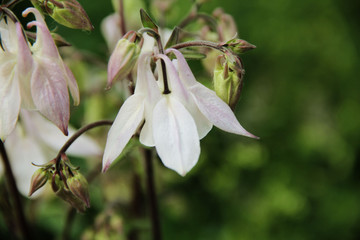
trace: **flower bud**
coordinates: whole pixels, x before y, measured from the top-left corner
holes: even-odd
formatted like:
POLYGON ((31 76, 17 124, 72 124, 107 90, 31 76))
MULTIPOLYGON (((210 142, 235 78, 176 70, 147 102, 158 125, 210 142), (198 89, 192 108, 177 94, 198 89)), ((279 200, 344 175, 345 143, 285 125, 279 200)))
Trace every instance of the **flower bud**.
POLYGON ((244 40, 240 39, 231 39, 222 46, 226 47, 231 50, 236 54, 238 55, 245 52, 253 49, 257 47, 253 45, 244 40))
POLYGON ((235 62, 229 60, 223 55, 218 56, 214 72, 214 76, 213 80, 214 84, 214 89, 217 95, 225 102, 234 110, 235 107, 240 96, 242 85, 242 79, 244 73, 239 59, 235 59, 235 62))
POLYGON ((80 199, 76 196, 70 191, 66 188, 64 182, 61 180, 59 175, 58 174, 54 174, 52 178, 52 188, 56 195, 60 198, 68 203, 80 212, 85 212, 87 206, 84 202, 84 201, 80 199))
POLYGON ((67 178, 66 182, 71 192, 72 193, 84 203, 85 203, 86 207, 90 207, 90 199, 88 189, 88 183, 86 179, 82 174, 78 173, 77 173, 72 177, 67 178))
POLYGON ((140 39, 134 31, 130 31, 122 38, 118 42, 109 60, 108 67, 108 75, 107 88, 111 87, 113 82, 125 78, 130 72, 133 68, 135 64, 140 53, 141 47, 138 45, 141 45, 140 39))
POLYGON ((93 30, 93 25, 92 25, 88 16, 85 11, 80 4, 80 3, 75 0, 55 0, 53 1, 48 1, 45 7, 46 12, 57 22, 67 27, 77 29, 81 29, 90 31, 93 30))
POLYGON ((43 168, 40 168, 32 175, 31 182, 30 190, 28 195, 30 196, 36 191, 45 185, 50 176, 48 171, 43 168))

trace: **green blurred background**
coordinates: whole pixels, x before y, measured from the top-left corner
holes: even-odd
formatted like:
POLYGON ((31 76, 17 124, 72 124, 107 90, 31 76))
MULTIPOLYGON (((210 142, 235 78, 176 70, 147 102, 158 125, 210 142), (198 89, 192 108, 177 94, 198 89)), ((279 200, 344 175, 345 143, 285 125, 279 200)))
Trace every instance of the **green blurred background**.
MULTIPOLYGON (((191 172, 184 178, 163 167, 159 160, 156 166, 156 174, 161 222, 164 239, 178 240, 191 239, 251 240, 360 239, 360 179, 359 175, 360 141, 360 83, 357 74, 359 68, 360 16, 360 1, 320 0, 291 1, 287 0, 226 0, 212 1, 203 5, 202 10, 210 13, 219 5, 237 21, 239 36, 258 47, 242 56, 246 71, 243 93, 236 110, 237 117, 245 128, 262 139, 256 140, 234 135, 215 129, 201 141, 202 152, 199 162, 191 172)), ((93 206, 86 214, 75 216, 71 237, 78 240, 82 232, 92 226, 97 215, 106 208, 106 200, 112 197, 103 198, 100 189, 104 184, 115 185, 109 192, 119 191, 119 195, 131 195, 128 189, 132 179, 127 174, 131 157, 109 171, 109 176, 101 175, 91 188, 93 206)), ((105 64, 109 55, 99 29, 100 21, 113 11, 110 1, 96 1, 81 1, 95 27, 95 31, 91 33, 72 30, 58 29, 67 40, 84 51, 91 52, 105 64)), ((37 221, 39 239, 50 239, 60 234, 62 225, 52 223, 50 219, 64 220, 64 205, 60 202, 49 204, 43 201, 42 214, 37 221)), ((192 1, 182 0, 176 6, 179 18, 185 14, 192 1)), ((120 205, 117 212, 126 226, 127 220, 121 208, 128 208, 120 205)), ((149 230, 143 231, 142 239, 149 239, 149 230)), ((74 113, 79 115, 86 111, 81 108, 74 113)), ((192 62, 195 68, 201 70, 199 64, 192 62)), ((134 19, 139 13, 135 11, 131 14, 134 19)), ((103 114, 108 117, 114 117, 114 113, 103 114)), ((101 84, 106 81, 102 75, 101 84)), ((141 224, 146 229, 146 222, 141 224)))

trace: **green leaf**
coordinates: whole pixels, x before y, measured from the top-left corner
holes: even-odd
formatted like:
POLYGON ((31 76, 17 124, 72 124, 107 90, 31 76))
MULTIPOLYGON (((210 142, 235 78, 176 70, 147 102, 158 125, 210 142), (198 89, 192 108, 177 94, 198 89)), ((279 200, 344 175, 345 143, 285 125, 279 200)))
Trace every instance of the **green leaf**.
POLYGON ((177 27, 175 27, 169 39, 166 44, 165 49, 171 47, 171 46, 176 44, 178 43, 179 35, 181 29, 177 27))
POLYGON ((153 30, 158 33, 158 26, 156 24, 147 13, 144 9, 140 9, 141 22, 142 22, 144 28, 149 28, 153 30))

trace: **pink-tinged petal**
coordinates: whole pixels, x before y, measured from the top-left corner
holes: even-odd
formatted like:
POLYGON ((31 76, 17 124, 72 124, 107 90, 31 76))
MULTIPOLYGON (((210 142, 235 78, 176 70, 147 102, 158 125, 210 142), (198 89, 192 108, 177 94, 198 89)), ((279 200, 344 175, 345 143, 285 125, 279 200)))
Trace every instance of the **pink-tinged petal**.
POLYGON ((79 105, 80 101, 80 95, 78 85, 75 78, 73 74, 69 68, 64 62, 63 64, 64 68, 66 72, 67 80, 67 84, 70 91, 71 97, 72 95, 73 101, 75 106, 79 105))
POLYGON ((33 60, 31 52, 29 46, 24 37, 22 29, 20 23, 16 22, 16 30, 18 38, 18 45, 17 64, 18 80, 20 85, 20 89, 22 101, 22 107, 29 109, 36 109, 31 95, 31 89, 30 82, 33 65, 33 60))
POLYGON ((51 60, 43 58, 44 59, 37 59, 35 63, 31 81, 31 90, 33 99, 35 104, 37 108, 42 114, 56 125, 57 125, 62 132, 66 135, 68 134, 67 129, 70 116, 69 103, 69 96, 67 88, 66 81, 64 78, 63 72, 58 63, 51 60))
POLYGON ((259 138, 246 131, 240 124, 236 118, 230 107, 217 96, 214 91, 210 90, 202 85, 201 84, 197 84, 190 88, 192 95, 199 109, 204 116, 217 127, 225 131, 236 134, 247 136, 253 138, 259 138))
POLYGON ((190 114, 180 102, 168 95, 162 98, 154 108, 153 123, 154 138, 157 152, 165 166, 176 171, 183 176, 192 169, 197 162, 200 154, 200 144, 195 123, 190 114))
POLYGON ((12 132, 15 127, 20 109, 21 97, 20 98, 19 84, 16 78, 16 63, 14 58, 9 54, 3 53, 0 58, 0 112, 1 110, 0 119, 0 138, 3 142, 7 136, 12 132))
POLYGON ((29 13, 33 13, 35 15, 36 21, 29 22, 26 27, 30 28, 36 25, 37 29, 36 40, 32 47, 32 51, 36 54, 40 54, 40 55, 49 57, 58 58, 60 57, 56 46, 48 28, 41 14, 37 9, 33 8, 28 8, 23 12, 23 16, 26 17, 29 13))
POLYGON ((125 101, 108 133, 108 135, 103 158, 103 172, 105 172, 110 166, 114 160, 118 157, 125 147, 128 142, 142 122, 144 118, 144 96, 135 94, 131 96, 125 101))
MULTIPOLYGON (((24 37, 23 33, 22 28, 19 22, 17 22, 16 25, 16 30, 18 38, 18 56, 17 60, 19 75, 19 77, 28 76, 32 69, 33 61, 31 52, 29 46, 24 37)), ((29 82, 29 77, 27 79, 29 82)))

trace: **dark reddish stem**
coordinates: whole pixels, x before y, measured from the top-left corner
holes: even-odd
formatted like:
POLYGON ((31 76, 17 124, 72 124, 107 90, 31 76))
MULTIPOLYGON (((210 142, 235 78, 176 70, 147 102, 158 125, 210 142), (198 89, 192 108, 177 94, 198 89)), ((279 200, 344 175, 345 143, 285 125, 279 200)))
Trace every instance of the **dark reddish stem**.
POLYGON ((154 174, 152 158, 152 153, 150 149, 144 149, 144 154, 146 170, 146 182, 148 195, 150 211, 151 220, 152 228, 152 232, 153 240, 161 240, 161 233, 160 220, 159 216, 157 199, 154 180, 154 174))
POLYGON ((13 172, 10 163, 4 144, 2 140, 0 140, 0 148, 1 158, 3 162, 5 171, 5 175, 8 188, 9 188, 9 192, 11 196, 13 204, 13 210, 15 214, 18 226, 22 236, 22 239, 31 239, 31 237, 29 229, 26 220, 23 207, 21 201, 20 195, 18 190, 13 172))
POLYGON ((94 122, 85 126, 77 131, 63 146, 59 151, 58 154, 55 159, 56 159, 56 169, 59 170, 61 159, 61 155, 67 151, 67 150, 76 139, 89 130, 100 126, 111 125, 113 124, 113 121, 107 120, 103 120, 95 122, 94 122))

